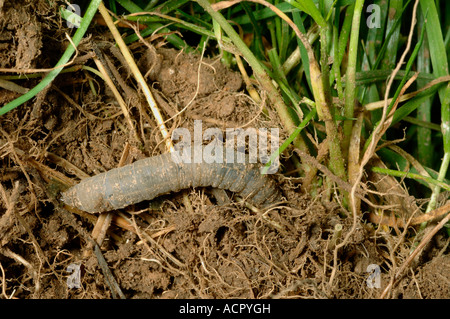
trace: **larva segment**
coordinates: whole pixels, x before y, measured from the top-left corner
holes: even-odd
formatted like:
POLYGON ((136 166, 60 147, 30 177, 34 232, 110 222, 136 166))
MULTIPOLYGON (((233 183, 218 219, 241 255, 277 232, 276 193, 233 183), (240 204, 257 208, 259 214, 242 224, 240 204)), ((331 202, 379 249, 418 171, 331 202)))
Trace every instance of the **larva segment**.
POLYGON ((274 181, 267 175, 261 175, 258 165, 248 163, 248 157, 246 157, 247 163, 205 163, 174 163, 170 153, 164 154, 140 160, 132 164, 111 170, 83 180, 77 185, 62 193, 62 199, 64 203, 90 213, 102 212, 125 207, 146 200, 150 200, 161 195, 192 187, 206 187, 210 186, 229 190, 238 193, 256 206, 265 207, 280 199, 280 194, 274 181))

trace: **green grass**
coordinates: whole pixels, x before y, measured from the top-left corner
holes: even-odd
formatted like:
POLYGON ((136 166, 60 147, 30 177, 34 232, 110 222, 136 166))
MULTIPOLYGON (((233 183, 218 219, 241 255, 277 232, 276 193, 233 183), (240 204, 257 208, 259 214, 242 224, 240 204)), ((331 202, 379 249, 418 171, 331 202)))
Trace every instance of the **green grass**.
POLYGON ((72 39, 73 45, 68 45, 64 53, 52 71, 51 71, 44 77, 40 83, 18 98, 8 103, 0 108, 0 116, 10 111, 26 102, 35 96, 53 81, 59 73, 63 70, 62 66, 64 66, 70 59, 75 51, 75 47, 73 47, 78 45, 85 34, 94 16, 101 1, 99 0, 92 0, 89 5, 79 27, 75 33, 72 39))
MULTIPOLYGON (((115 14, 147 26, 141 33, 144 37, 154 32, 167 33, 165 39, 169 46, 188 51, 198 51, 209 38, 208 56, 221 55, 223 63, 238 71, 233 54, 237 53, 243 56, 251 75, 268 94, 268 104, 276 110, 282 127, 289 136, 278 152, 294 147, 314 156, 319 152, 316 146, 327 140, 328 154, 322 161, 339 178, 352 183, 359 165, 350 158, 362 158, 372 139, 376 139, 378 156, 386 163, 388 169, 372 168, 379 173, 391 176, 405 182, 410 192, 417 197, 429 199, 427 211, 435 209, 441 189, 448 189, 450 150, 450 91, 448 78, 434 85, 408 100, 396 105, 393 100, 387 107, 387 114, 393 109, 392 121, 375 137, 383 113, 381 109, 366 111, 362 125, 355 126, 355 120, 366 104, 384 100, 388 79, 406 48, 410 27, 414 0, 398 0, 365 2, 361 0, 315 0, 267 1, 272 7, 250 1, 237 3, 219 10, 214 9, 208 0, 189 1, 185 0, 151 1, 110 0, 105 3, 115 14), (407 159, 383 146, 401 138, 397 145, 417 160, 427 171, 436 173, 432 177, 422 176, 417 172, 401 171, 407 159), (379 17, 367 11, 367 5, 372 4, 380 6, 379 17), (367 22, 370 17, 380 23, 379 27, 369 28, 367 22), (246 44, 238 31, 252 35, 250 43, 246 44), (361 136, 362 146, 352 145, 352 136, 361 136), (361 154, 353 154, 358 148, 361 154)), ((420 0, 417 14, 418 20, 409 50, 389 89, 389 97, 398 97, 407 82, 417 72, 421 72, 406 92, 420 90, 432 81, 449 75, 448 60, 450 37, 449 19, 450 3, 444 1, 420 0)), ((19 98, 0 108, 0 115, 5 114, 29 100, 51 82, 64 69, 58 68, 51 72, 34 88, 19 98)), ((81 27, 72 38, 76 46, 81 40, 98 5, 98 1, 91 1, 81 27)), ((300 161, 300 174, 313 185, 319 185, 316 181, 323 178, 311 163, 300 161)), ((65 64, 73 54, 74 48, 70 45, 55 67, 65 64)), ((138 37, 127 30, 126 44, 137 41, 138 37)), ((15 81, 14 76, 0 76, 3 80, 15 81)))

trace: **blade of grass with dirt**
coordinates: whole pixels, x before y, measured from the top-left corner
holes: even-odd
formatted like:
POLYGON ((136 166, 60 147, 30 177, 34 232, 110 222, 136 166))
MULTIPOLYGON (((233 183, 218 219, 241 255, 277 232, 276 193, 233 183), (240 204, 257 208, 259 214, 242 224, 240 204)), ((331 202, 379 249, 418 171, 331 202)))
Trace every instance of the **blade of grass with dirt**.
MULTIPOLYGON (((320 12, 316 7, 312 0, 305 1, 301 1, 291 0, 286 2, 299 10, 304 12, 311 16, 320 27, 324 28, 328 28, 327 24, 325 20, 322 16, 320 12)), ((313 61, 310 62, 308 50, 303 43, 300 38, 297 37, 297 44, 300 50, 301 59, 303 62, 306 78, 309 86, 312 91, 313 89, 311 84, 310 65, 313 61)), ((294 22, 300 31, 304 34, 306 34, 305 28, 299 12, 292 12, 294 22)), ((321 113, 320 109, 318 113, 321 113)))
MULTIPOLYGON (((336 87, 337 95, 340 101, 344 100, 343 88, 342 83, 342 79, 340 67, 337 57, 339 56, 339 32, 340 18, 340 14, 335 14, 335 15, 332 27, 332 41, 333 45, 332 54, 332 58, 334 62, 332 68, 330 72, 330 86, 332 86, 335 78, 336 80, 336 87)), ((340 13, 340 6, 335 7, 336 13, 340 13)))
POLYGON ((23 95, 0 108, 0 116, 8 112, 21 105, 35 96, 47 86, 51 84, 56 77, 62 70, 64 65, 66 65, 69 60, 72 56, 75 51, 75 47, 78 45, 85 34, 102 0, 92 0, 87 8, 84 16, 81 20, 80 26, 75 33, 72 39, 72 43, 68 45, 68 46, 53 70, 49 72, 41 82, 33 88, 23 95))
POLYGON ((311 46, 305 39, 298 35, 304 45, 308 53, 311 81, 311 85, 318 113, 319 119, 324 121, 328 143, 330 158, 329 164, 331 171, 342 179, 346 180, 347 176, 340 140, 338 133, 336 120, 333 116, 333 106, 331 102, 331 91, 329 79, 328 52, 328 48, 329 28, 328 23, 312 1, 289 1, 291 4, 308 13, 319 26, 320 42, 320 68, 311 46))

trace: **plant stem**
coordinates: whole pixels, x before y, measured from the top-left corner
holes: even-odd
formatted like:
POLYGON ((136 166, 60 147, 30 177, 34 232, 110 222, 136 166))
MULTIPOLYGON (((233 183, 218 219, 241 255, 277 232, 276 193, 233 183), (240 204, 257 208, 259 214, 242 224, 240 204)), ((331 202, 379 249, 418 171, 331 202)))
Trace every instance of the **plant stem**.
POLYGON ((437 198, 439 194, 441 188, 443 188, 447 190, 450 190, 450 186, 443 182, 444 179, 448 170, 448 169, 450 162, 450 153, 444 153, 444 157, 443 157, 437 180, 439 182, 443 184, 436 184, 436 186, 433 191, 432 195, 431 195, 429 204, 428 204, 426 212, 432 211, 432 210, 436 208, 437 200, 437 198))
MULTIPOLYGON (((363 10, 364 0, 356 0, 354 9, 352 26, 350 38, 348 58, 348 64, 346 74, 345 99, 344 112, 345 118, 354 118, 354 107, 356 92, 356 84, 355 86, 357 56, 358 50, 359 32, 362 8, 363 10)), ((345 120, 343 126, 344 138, 342 144, 342 150, 345 157, 347 159, 353 123, 353 120, 345 120)))
MULTIPOLYGON (((430 198, 426 211, 426 213, 428 213, 435 209, 437 202, 438 196, 442 187, 448 191, 450 191, 450 185, 449 185, 442 181, 444 180, 450 163, 450 153, 446 152, 444 155, 441 165, 437 180, 438 183, 436 183, 430 198)), ((427 225, 427 222, 423 222, 420 226, 418 234, 422 233, 425 229, 427 225)))
POLYGON ((317 107, 321 112, 322 118, 325 122, 326 131, 329 142, 330 161, 329 166, 332 172, 344 180, 346 180, 345 160, 342 154, 342 150, 336 123, 333 117, 330 88, 329 81, 329 73, 327 47, 328 27, 325 23, 325 26, 320 28, 320 50, 321 56, 320 60, 321 66, 321 70, 317 73, 312 65, 311 68, 311 76, 313 89, 317 107), (320 85, 315 89, 317 83, 320 85), (317 74, 318 77, 313 76, 317 74))
MULTIPOLYGON (((384 174, 397 177, 408 178, 419 180, 423 180, 427 182, 429 184, 434 184, 436 189, 436 187, 442 188, 448 191, 450 191, 450 185, 447 184, 439 180, 442 174, 440 173, 437 180, 430 177, 424 176, 419 174, 408 172, 399 171, 395 170, 382 168, 378 167, 372 167, 371 170, 376 173, 384 174)), ((447 168, 450 160, 450 153, 446 158, 447 168)))

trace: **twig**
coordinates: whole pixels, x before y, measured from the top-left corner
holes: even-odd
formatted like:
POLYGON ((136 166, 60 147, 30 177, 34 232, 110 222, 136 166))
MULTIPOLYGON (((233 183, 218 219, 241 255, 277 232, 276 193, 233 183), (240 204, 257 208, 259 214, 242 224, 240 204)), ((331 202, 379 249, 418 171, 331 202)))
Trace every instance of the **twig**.
POLYGON ((96 63, 97 67, 102 74, 104 79, 104 80, 113 93, 116 99, 120 106, 122 111, 131 131, 134 135, 138 143, 142 142, 139 140, 139 136, 133 123, 125 102, 117 89, 114 84, 111 78, 106 70, 105 66, 101 63, 99 59, 95 58, 94 59, 95 64, 96 63))
POLYGON ((144 243, 143 237, 144 237, 146 241, 147 241, 157 248, 160 251, 169 259, 180 268, 182 269, 186 267, 183 263, 173 256, 158 243, 150 236, 144 231, 141 232, 138 227, 135 220, 134 216, 132 216, 133 225, 137 234, 144 243))
POLYGON ((111 223, 112 219, 112 213, 108 212, 107 213, 103 213, 99 215, 99 216, 92 232, 92 238, 96 241, 99 246, 101 245, 106 235, 107 230, 109 227, 111 223))
MULTIPOLYGON (((90 177, 89 175, 70 162, 63 158, 62 158, 55 154, 47 151, 43 154, 46 159, 55 164, 74 174, 79 178, 81 179, 90 177)), ((51 168, 47 167, 46 166, 46 170, 51 168)))
POLYGON ((1 87, 7 90, 21 94, 24 94, 28 92, 29 90, 30 89, 21 86, 11 81, 8 81, 0 78, 0 87, 1 87))
MULTIPOLYGON (((440 77, 431 81, 418 90, 410 93, 404 94, 398 98, 398 102, 402 102, 412 98, 429 88, 441 83, 450 81, 450 75, 446 76, 440 77)), ((364 105, 364 108, 368 111, 372 111, 383 107, 385 103, 384 99, 383 101, 378 101, 369 103, 364 105)), ((392 99, 393 98, 389 98, 387 103, 391 103, 392 99)))
POLYGON ((2 265, 0 261, 0 267, 2 274, 2 293, 5 299, 8 299, 8 297, 6 293, 6 278, 3 266, 2 265))
POLYGON ((249 94, 256 103, 261 103, 261 98, 251 82, 246 70, 243 64, 241 57, 237 54, 235 54, 235 57, 237 65, 240 71, 243 78, 245 85, 246 83, 246 88, 249 94))
POLYGON ((105 277, 105 279, 111 290, 114 299, 118 299, 118 297, 121 299, 126 299, 126 298, 117 282, 114 277, 105 260, 98 245, 93 241, 94 248, 94 252, 97 258, 99 265, 100 266, 105 277))
POLYGON ((0 193, 3 198, 3 200, 5 203, 7 209, 5 213, 2 217, 10 215, 13 212, 14 208, 14 204, 17 199, 18 195, 19 184, 19 180, 14 183, 14 187, 11 194, 10 198, 9 199, 4 188, 2 184, 0 182, 0 193))
POLYGON ((175 225, 171 225, 167 227, 156 232, 149 236, 154 239, 156 238, 164 235, 175 230, 176 228, 176 226, 175 225))
MULTIPOLYGON (((86 243, 91 243, 94 247, 94 252, 97 258, 98 263, 101 268, 106 281, 112 292, 113 298, 117 298, 126 299, 120 288, 118 284, 110 270, 103 256, 99 247, 96 242, 92 238, 86 229, 82 227, 77 221, 71 212, 60 206, 55 198, 50 198, 51 202, 55 205, 55 209, 61 214, 61 216, 66 224, 71 226, 79 233, 86 243)), ((95 218, 95 215, 87 214, 89 215, 95 218)))
POLYGON ((40 291, 40 284, 39 277, 37 272, 34 268, 31 263, 30 263, 21 256, 15 253, 14 252, 7 248, 2 248, 0 251, 4 255, 8 257, 25 266, 29 271, 32 277, 35 284, 35 289, 34 293, 37 297, 40 291))

